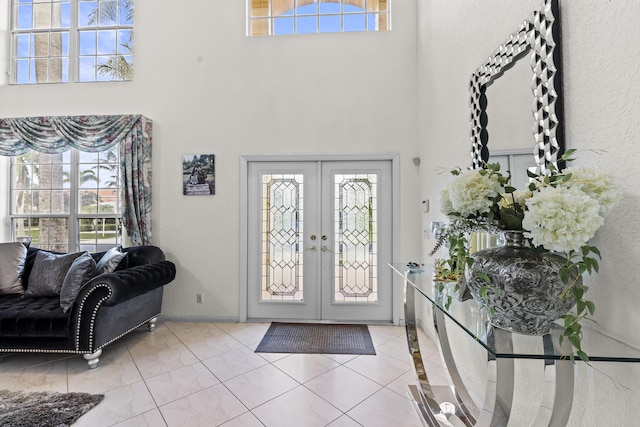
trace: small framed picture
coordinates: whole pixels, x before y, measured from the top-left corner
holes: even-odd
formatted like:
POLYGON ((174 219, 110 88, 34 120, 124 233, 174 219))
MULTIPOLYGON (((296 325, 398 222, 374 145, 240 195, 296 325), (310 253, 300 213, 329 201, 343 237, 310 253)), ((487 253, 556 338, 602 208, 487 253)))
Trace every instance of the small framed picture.
POLYGON ((215 195, 215 156, 212 154, 189 154, 183 156, 183 195, 215 195))

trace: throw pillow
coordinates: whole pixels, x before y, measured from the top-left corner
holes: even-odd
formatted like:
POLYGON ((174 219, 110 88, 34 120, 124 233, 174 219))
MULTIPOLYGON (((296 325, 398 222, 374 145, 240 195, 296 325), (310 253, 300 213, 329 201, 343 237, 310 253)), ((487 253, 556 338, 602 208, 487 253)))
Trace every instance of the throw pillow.
POLYGON ((82 286, 94 275, 96 268, 96 263, 92 256, 87 252, 85 252, 74 260, 69 269, 63 281, 60 293, 60 303, 61 307, 65 313, 71 308, 82 286))
POLYGON ((0 244, 0 295, 13 294, 19 294, 23 292, 21 281, 21 277, 24 270, 27 252, 27 248, 20 242, 12 242, 10 243, 4 243, 0 244))
POLYGON ((102 257, 98 262, 96 268, 96 275, 113 272, 119 264, 127 254, 126 252, 123 253, 121 247, 115 247, 108 250, 102 257))
POLYGON ((67 273, 74 260, 83 254, 82 252, 67 254, 54 254, 40 250, 36 255, 31 273, 29 277, 27 290, 24 295, 33 296, 58 296, 67 273))

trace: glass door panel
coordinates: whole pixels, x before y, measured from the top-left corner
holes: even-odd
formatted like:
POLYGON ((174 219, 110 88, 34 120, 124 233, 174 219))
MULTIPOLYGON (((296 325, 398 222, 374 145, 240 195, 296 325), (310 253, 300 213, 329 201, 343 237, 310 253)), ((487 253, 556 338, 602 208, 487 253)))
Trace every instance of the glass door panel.
POLYGON ((318 261, 315 239, 310 230, 318 229, 317 215, 307 213, 317 211, 317 164, 313 162, 254 162, 249 164, 249 199, 247 204, 249 213, 248 236, 249 257, 248 286, 248 317, 254 319, 316 319, 318 315, 318 289, 308 284, 317 282, 318 261))
POLYGON ((392 257, 391 161, 342 161, 322 163, 322 228, 324 237, 322 256, 322 319, 352 321, 392 321, 392 292, 390 272, 385 267, 392 257))

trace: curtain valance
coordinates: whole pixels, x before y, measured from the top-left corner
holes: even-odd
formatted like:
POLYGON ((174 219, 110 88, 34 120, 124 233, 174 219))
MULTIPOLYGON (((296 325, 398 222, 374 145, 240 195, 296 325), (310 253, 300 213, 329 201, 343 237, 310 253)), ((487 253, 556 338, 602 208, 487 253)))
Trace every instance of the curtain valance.
POLYGON ((91 115, 89 116, 33 117, 0 119, 0 155, 11 156, 16 156, 24 154, 31 150, 51 154, 61 153, 73 148, 88 152, 97 152, 106 150, 125 138, 131 132, 134 125, 141 119, 141 115, 91 115))

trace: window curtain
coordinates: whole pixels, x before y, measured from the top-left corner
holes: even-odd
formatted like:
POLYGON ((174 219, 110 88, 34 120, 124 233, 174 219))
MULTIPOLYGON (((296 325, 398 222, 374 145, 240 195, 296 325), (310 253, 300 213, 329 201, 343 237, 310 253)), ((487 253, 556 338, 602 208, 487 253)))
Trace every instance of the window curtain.
POLYGON ((62 153, 73 147, 81 151, 94 152, 104 151, 119 143, 124 194, 124 204, 123 223, 133 245, 151 245, 151 166, 152 120, 140 115, 113 115, 101 116, 93 115, 88 116, 35 117, 0 119, 0 155, 9 156, 18 156, 32 150, 50 154, 62 153))

